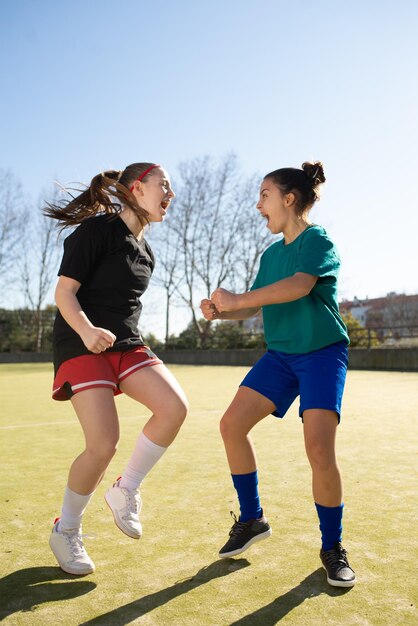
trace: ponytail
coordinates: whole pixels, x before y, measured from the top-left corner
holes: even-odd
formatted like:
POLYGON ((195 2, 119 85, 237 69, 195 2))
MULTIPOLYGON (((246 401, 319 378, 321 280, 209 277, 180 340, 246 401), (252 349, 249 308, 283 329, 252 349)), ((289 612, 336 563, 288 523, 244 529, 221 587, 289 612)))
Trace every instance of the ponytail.
POLYGON ((44 215, 61 222, 60 230, 70 227, 76 226, 86 219, 98 214, 118 215, 126 207, 130 208, 134 213, 143 227, 149 224, 148 213, 139 205, 137 200, 130 190, 135 180, 146 180, 148 176, 152 175, 151 170, 159 166, 149 163, 138 163, 127 166, 123 171, 108 170, 96 175, 91 181, 90 185, 84 189, 64 189, 69 197, 54 203, 47 203, 43 211, 44 215), (78 192, 77 196, 72 194, 72 192, 78 192))

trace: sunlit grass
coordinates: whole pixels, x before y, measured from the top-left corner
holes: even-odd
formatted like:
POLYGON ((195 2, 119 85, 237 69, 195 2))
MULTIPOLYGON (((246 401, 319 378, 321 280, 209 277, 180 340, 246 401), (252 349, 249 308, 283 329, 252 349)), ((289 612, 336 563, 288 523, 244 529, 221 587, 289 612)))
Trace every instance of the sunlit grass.
POLYGON ((340 624, 377 625, 416 624, 416 568, 416 454, 418 439, 416 416, 418 374, 350 371, 339 436, 339 456, 345 484, 345 545, 358 576, 358 584, 348 593, 328 587, 318 558, 319 544, 318 524, 311 497, 309 468, 304 452, 301 426, 295 403, 284 421, 269 417, 255 429, 253 437, 258 454, 262 503, 274 531, 270 540, 255 545, 240 559, 219 561, 216 553, 225 540, 231 523, 228 511, 238 509, 218 429, 218 421, 248 367, 170 366, 189 396, 191 412, 176 442, 146 480, 142 491, 144 536, 138 543, 118 532, 102 496, 106 488, 123 469, 137 435, 147 419, 148 411, 122 395, 117 400, 121 423, 121 442, 117 453, 86 514, 83 531, 96 537, 85 542, 98 570, 91 576, 81 579, 60 572, 47 544, 53 518, 58 514, 69 464, 82 447, 81 431, 70 404, 51 401, 52 367, 48 364, 0 365, 2 478, 0 519, 1 523, 0 606, 6 625, 146 624, 161 626, 220 626, 238 624, 247 626, 340 624))

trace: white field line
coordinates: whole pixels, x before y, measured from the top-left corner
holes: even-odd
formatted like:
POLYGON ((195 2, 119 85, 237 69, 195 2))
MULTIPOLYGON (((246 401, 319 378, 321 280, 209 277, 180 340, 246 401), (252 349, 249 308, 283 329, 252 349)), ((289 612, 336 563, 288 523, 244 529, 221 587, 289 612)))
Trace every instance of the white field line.
MULTIPOLYGON (((60 421, 58 417, 56 421, 28 424, 23 424, 0 426, 0 431, 5 430, 26 429, 42 427, 52 427, 72 425, 78 425, 77 419, 69 421, 60 421)), ((221 414, 223 410, 219 409, 211 409, 209 410, 200 410, 194 411, 194 413, 205 414, 217 413, 221 414)), ((124 421, 134 419, 141 419, 146 417, 149 415, 139 415, 135 416, 120 416, 119 419, 124 421)))
POLYGON ((72 425, 78 423, 75 421, 57 421, 55 422, 49 422, 29 424, 20 424, 16 425, 0 426, 0 430, 4 430, 25 429, 47 426, 55 426, 68 425, 72 425))

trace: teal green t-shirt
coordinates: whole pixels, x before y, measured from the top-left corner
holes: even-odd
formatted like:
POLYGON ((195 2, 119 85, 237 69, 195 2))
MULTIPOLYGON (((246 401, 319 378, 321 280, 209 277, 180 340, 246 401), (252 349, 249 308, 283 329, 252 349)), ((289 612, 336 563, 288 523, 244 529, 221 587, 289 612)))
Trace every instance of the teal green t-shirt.
POLYGON ((301 354, 311 352, 340 341, 349 341, 346 327, 339 313, 337 297, 337 281, 340 265, 340 258, 337 250, 323 227, 316 225, 307 228, 292 242, 286 245, 283 239, 271 245, 262 255, 258 273, 251 290, 266 286, 293 275, 299 271, 318 277, 316 284, 308 295, 291 302, 262 306, 264 329, 267 348, 290 354, 301 354))

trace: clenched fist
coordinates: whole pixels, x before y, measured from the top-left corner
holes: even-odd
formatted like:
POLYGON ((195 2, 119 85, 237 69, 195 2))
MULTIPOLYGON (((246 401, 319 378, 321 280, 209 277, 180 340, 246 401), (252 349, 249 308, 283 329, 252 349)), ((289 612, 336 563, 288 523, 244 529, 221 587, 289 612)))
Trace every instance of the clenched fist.
POLYGON ((218 318, 219 317, 219 313, 216 308, 212 301, 208 299, 204 299, 201 301, 200 308, 203 315, 206 320, 213 320, 218 318))
POLYGON ((82 334, 81 338, 85 346, 92 352, 96 354, 103 352, 109 348, 112 347, 116 339, 116 337, 113 333, 108 330, 102 328, 96 327, 91 327, 82 334))
POLYGON ((218 288, 211 294, 211 301, 214 305, 218 312, 228 312, 235 311, 239 309, 238 302, 238 295, 226 290, 222 288, 218 288))

